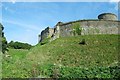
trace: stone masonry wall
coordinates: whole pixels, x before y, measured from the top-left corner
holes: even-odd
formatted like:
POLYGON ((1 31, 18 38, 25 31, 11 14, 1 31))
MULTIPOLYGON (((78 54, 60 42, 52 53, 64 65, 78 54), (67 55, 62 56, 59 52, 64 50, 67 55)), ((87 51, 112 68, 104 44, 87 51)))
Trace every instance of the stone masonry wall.
POLYGON ((53 35, 54 31, 54 29, 52 28, 47 27, 46 29, 41 32, 41 35, 39 35, 39 39, 40 41, 38 42, 42 42, 44 39, 49 38, 53 35))
MULTIPOLYGON (((96 34, 118 34, 118 22, 120 23, 119 21, 110 21, 98 20, 83 20, 76 22, 76 23, 79 23, 80 24, 79 28, 80 26, 82 28, 81 35, 85 35, 96 34)), ((60 26, 60 36, 64 37, 69 36, 74 36, 72 32, 73 32, 73 27, 72 29, 73 24, 74 22, 75 23, 74 21, 73 23, 72 23, 64 24, 60 26)))
POLYGON ((38 42, 42 42, 42 41, 47 38, 51 38, 50 41, 57 39, 55 38, 64 37, 75 36, 73 33, 73 29, 74 31, 73 27, 74 25, 72 24, 77 24, 75 23, 79 24, 79 28, 83 29, 81 31, 81 35, 85 35, 98 34, 118 34, 118 27, 120 27, 118 24, 120 24, 120 21, 106 20, 78 20, 80 21, 76 21, 65 23, 64 23, 60 25, 55 26, 55 28, 51 28, 47 27, 46 29, 42 31, 40 36, 39 36, 41 40, 38 42))

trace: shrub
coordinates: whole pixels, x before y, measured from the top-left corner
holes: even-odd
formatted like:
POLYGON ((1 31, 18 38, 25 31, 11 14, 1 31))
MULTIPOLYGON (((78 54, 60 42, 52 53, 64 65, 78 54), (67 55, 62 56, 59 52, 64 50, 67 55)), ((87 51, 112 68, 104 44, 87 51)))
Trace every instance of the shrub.
POLYGON ((75 35, 78 34, 76 35, 81 35, 82 28, 80 27, 80 23, 75 23, 71 24, 74 26, 72 26, 73 30, 73 34, 75 35))
POLYGON ((44 66, 44 69, 41 68, 42 71, 43 69, 43 75, 45 75, 51 77, 52 77, 57 74, 58 75, 57 79, 58 78, 61 80, 62 78, 66 78, 66 79, 70 80, 74 78, 119 78, 120 76, 120 67, 119 66, 109 67, 99 67, 87 68, 73 67, 68 67, 62 66, 64 67, 58 67, 54 65, 47 65, 47 67, 44 66), (54 73, 54 71, 56 71, 57 69, 57 73, 54 73))
POLYGON ((8 43, 8 47, 10 48, 17 49, 29 49, 33 46, 27 43, 25 43, 10 41, 12 42, 8 43))
POLYGON ((87 44, 86 43, 85 39, 82 39, 82 42, 81 40, 79 44, 83 45, 87 44))

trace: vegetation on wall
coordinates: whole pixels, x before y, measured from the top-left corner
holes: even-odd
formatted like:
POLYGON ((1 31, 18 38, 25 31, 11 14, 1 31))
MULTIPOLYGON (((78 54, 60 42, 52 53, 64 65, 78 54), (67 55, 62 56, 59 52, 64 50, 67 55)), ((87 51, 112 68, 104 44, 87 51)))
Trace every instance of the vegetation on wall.
POLYGON ((76 22, 77 23, 73 23, 72 26, 73 30, 73 34, 74 36, 77 35, 81 35, 82 27, 80 27, 80 23, 76 22))
POLYGON ((95 29, 96 33, 99 34, 100 32, 100 30, 96 28, 95 29))

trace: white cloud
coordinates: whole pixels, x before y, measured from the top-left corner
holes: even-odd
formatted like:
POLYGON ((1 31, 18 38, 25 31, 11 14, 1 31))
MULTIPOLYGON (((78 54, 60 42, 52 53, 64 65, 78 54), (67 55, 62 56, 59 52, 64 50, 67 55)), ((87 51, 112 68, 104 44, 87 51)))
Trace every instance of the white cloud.
POLYGON ((10 20, 3 20, 3 22, 12 24, 20 26, 24 28, 35 30, 40 30, 40 28, 34 25, 26 24, 23 23, 10 20))
POLYGON ((118 0, 2 0, 2 2, 13 2, 11 3, 20 2, 103 2, 116 1, 120 1, 118 0))
POLYGON ((116 10, 118 10, 118 4, 113 8, 116 10))
POLYGON ((12 3, 15 4, 16 0, 11 0, 12 3))
POLYGON ((6 12, 7 11, 11 13, 15 13, 15 11, 9 7, 4 5, 3 3, 2 6, 2 10, 3 8, 6 12))
POLYGON ((119 2, 120 0, 110 0, 110 2, 119 2))
POLYGON ((1 4, 3 3, 0 3, 0 7, 1 9, 3 5, 1 4))
POLYGON ((8 9, 8 7, 5 7, 6 12, 8 9))
POLYGON ((114 8, 117 12, 118 10, 118 3, 120 0, 111 0, 109 1, 111 5, 112 3, 114 6, 114 8))

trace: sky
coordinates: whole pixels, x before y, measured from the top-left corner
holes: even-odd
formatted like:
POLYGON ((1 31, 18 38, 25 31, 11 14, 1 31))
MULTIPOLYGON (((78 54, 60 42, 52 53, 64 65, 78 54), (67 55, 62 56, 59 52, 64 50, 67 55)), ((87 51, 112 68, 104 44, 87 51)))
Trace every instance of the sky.
POLYGON ((15 0, 11 0, 11 2, 1 2, 0 5, 0 12, 1 18, 0 16, 0 21, 3 25, 5 29, 4 30, 5 36, 8 42, 12 41, 10 40, 17 41, 27 43, 34 45, 38 43, 38 36, 41 32, 43 30, 47 27, 49 26, 49 27, 53 28, 59 21, 63 22, 67 22, 76 20, 89 19, 97 19, 97 16, 102 13, 113 13, 117 15, 118 15, 118 5, 117 1, 119 0, 111 0, 107 2, 18 2, 15 0))

